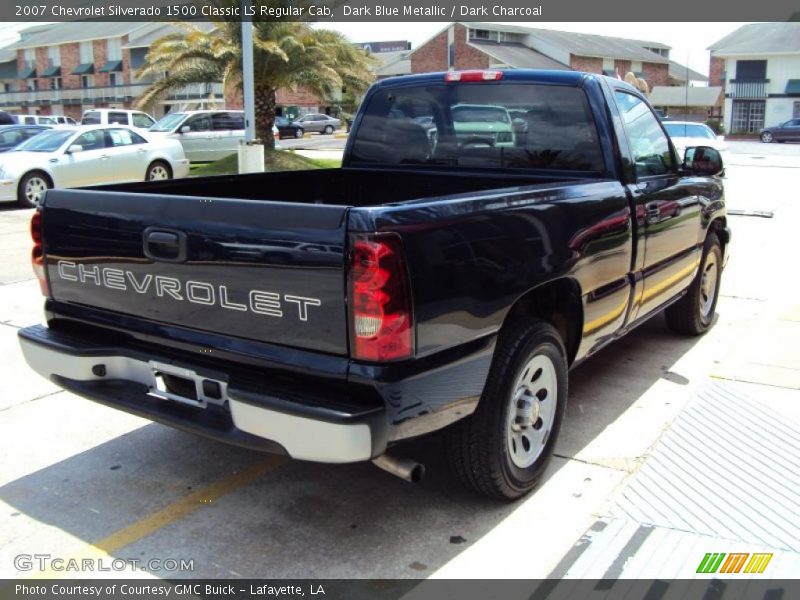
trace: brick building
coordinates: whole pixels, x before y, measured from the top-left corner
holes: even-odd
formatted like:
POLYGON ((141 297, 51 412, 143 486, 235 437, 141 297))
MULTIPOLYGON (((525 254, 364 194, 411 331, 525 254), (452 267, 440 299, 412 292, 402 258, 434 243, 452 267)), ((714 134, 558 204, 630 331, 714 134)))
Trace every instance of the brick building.
MULTIPOLYGON (((29 27, 21 31, 19 41, 0 49, 0 110, 16 113, 50 115, 67 115, 79 120, 84 111, 93 108, 131 108, 135 100, 152 82, 154 78, 136 78, 136 71, 144 62, 148 50, 155 41, 177 29, 169 23, 140 23, 72 22, 29 27)), ((243 108, 241 91, 224 90, 220 81, 184 87, 147 109, 157 119, 168 111, 207 108, 243 108)), ((330 112, 333 108, 315 95, 302 89, 279 89, 277 98, 279 114, 300 115, 311 112, 330 112)), ((406 41, 358 43, 379 58, 379 68, 409 52, 410 44, 406 41)), ((212 23, 195 23, 201 27, 213 28, 212 23)))
POLYGON ((409 53, 409 73, 482 68, 512 68, 567 69, 624 76, 628 72, 632 72, 638 77, 646 80, 649 86, 686 85, 687 81, 708 81, 704 75, 688 69, 669 59, 669 46, 654 42, 587 34, 486 23, 453 23, 409 53))
MULTIPOLYGON (((50 115, 67 115, 79 120, 83 112, 91 108, 131 108, 133 102, 153 80, 136 78, 135 71, 143 62, 150 44, 169 31, 171 26, 163 23, 126 23, 72 22, 34 26, 21 31, 21 40, 0 49, 0 109, 15 113, 50 115)), ((223 104, 221 85, 210 83, 206 85, 189 86, 167 98, 152 111, 159 117, 173 105, 192 108, 204 104, 216 96, 223 104)))
POLYGON ((785 22, 781 23, 756 23, 745 25, 710 46, 710 77, 712 85, 721 86, 724 91, 724 115, 726 131, 735 134, 756 134, 765 127, 770 127, 795 118, 800 118, 800 22, 785 22))

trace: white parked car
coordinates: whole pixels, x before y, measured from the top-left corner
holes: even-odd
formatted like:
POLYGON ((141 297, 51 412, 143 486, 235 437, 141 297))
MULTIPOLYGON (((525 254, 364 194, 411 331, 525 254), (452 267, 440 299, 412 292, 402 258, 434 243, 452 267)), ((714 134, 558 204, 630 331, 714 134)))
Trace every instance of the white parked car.
POLYGON ((115 126, 80 126, 73 128, 56 128, 45 131, 19 145, 15 149, 0 156, 0 202, 18 201, 22 206, 35 207, 40 203, 46 190, 56 187, 67 188, 114 183, 187 177, 189 170, 189 163, 180 144, 174 140, 148 139, 130 128, 115 126))
POLYGON ((20 115, 12 115, 19 124, 30 125, 56 125, 57 123, 56 117, 43 115, 28 115, 22 114, 20 115))
POLYGON ((145 131, 149 129, 156 121, 148 114, 142 111, 119 109, 92 109, 84 112, 81 121, 81 125, 122 125, 145 131))
POLYGON ((244 139, 245 133, 244 112, 233 110, 200 110, 169 113, 148 129, 152 135, 157 135, 177 140, 181 143, 188 159, 192 162, 208 162, 218 160, 237 152, 240 141, 244 139))
POLYGON ((723 136, 715 134, 713 130, 703 123, 684 121, 661 121, 676 148, 679 160, 683 159, 686 148, 694 146, 709 146, 719 151, 723 158, 723 163, 727 158, 727 153, 728 147, 723 136))

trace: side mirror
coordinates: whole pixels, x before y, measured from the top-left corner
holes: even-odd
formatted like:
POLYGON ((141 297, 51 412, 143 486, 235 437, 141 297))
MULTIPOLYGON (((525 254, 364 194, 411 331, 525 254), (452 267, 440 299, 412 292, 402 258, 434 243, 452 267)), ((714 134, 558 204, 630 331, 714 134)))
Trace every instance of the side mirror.
POLYGON ((687 147, 684 156, 683 168, 691 173, 704 176, 711 176, 720 174, 723 170, 723 160, 718 150, 707 146, 687 147))
POLYGON ((67 154, 71 154, 78 153, 83 151, 83 146, 79 144, 73 144, 67 148, 66 152, 67 154))
POLYGON ((179 130, 179 132, 183 134, 191 131, 191 127, 187 125, 183 125, 179 130))

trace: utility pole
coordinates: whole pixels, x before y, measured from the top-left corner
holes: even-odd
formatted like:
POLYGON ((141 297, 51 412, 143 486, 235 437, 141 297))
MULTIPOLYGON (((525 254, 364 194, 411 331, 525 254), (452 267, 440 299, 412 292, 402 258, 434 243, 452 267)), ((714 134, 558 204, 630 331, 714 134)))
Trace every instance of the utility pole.
POLYGON ((242 20, 241 25, 243 99, 245 118, 245 139, 240 143, 238 155, 239 173, 264 172, 264 147, 261 140, 256 139, 255 122, 254 79, 253 36, 253 23, 244 16, 251 13, 251 0, 240 0, 242 20))

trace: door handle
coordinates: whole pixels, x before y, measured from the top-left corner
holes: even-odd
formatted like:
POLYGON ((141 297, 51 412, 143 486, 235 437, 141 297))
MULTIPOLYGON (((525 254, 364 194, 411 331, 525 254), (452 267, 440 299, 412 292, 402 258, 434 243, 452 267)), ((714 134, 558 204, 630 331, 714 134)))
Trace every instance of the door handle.
POLYGON ((140 149, 137 149, 137 153, 138 153, 142 154, 146 152, 146 149, 142 148, 138 148, 140 149))
POLYGON ((145 256, 155 261, 170 262, 182 262, 186 260, 186 234, 180 231, 153 227, 148 227, 143 234, 143 251, 145 256))

